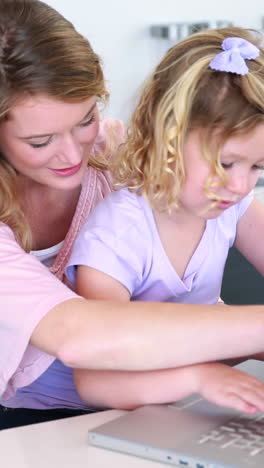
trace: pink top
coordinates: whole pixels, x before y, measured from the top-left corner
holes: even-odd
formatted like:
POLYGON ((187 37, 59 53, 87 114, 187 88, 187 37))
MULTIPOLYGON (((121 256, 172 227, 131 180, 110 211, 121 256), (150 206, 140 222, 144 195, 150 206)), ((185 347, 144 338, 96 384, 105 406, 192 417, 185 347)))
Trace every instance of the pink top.
MULTIPOLYGON (((69 258, 74 240, 84 221, 97 202, 111 191, 111 180, 108 173, 88 167, 85 175, 79 200, 71 226, 62 246, 50 270, 43 265, 33 256, 27 253, 18 245, 10 228, 0 222, 0 282, 1 286, 0 307, 0 396, 3 400, 11 398, 15 393, 17 388, 28 385, 36 379, 48 368, 55 358, 29 344, 30 339, 33 331, 42 318, 57 304, 78 296, 60 281, 63 277, 64 270, 69 258)), ((93 148, 93 155, 99 155, 104 150, 106 139, 106 129, 110 127, 114 128, 120 139, 124 138, 124 128, 121 123, 107 118, 101 124, 100 131, 93 148)))

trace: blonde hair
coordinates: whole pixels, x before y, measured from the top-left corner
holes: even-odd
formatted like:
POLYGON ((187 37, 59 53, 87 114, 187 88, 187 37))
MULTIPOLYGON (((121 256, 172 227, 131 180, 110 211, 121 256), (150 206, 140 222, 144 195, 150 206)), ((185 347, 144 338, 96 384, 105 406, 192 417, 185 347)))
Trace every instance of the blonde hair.
MULTIPOLYGON (((55 10, 40 0, 1 0, 0 5, 0 124, 8 118, 10 110, 18 101, 29 95, 41 93, 60 100, 71 102, 80 102, 94 96, 104 102, 108 98, 99 57, 94 52, 87 39, 77 32, 72 24, 55 10)), ((6 160, 4 155, 0 153, 0 221, 4 222, 14 229, 18 239, 26 250, 30 250, 31 242, 30 230, 26 219, 20 206, 19 195, 16 185, 16 173, 6 160)), ((98 169, 103 169, 107 167, 105 159, 97 159, 89 158, 89 164, 98 169)))
POLYGON ((121 146, 118 157, 114 160, 113 171, 117 186, 127 185, 130 190, 145 195, 152 206, 158 208, 161 201, 164 211, 178 206, 178 196, 185 179, 185 170, 183 154, 183 146, 188 130, 200 129, 202 154, 211 168, 211 176, 208 180, 205 189, 208 195, 213 188, 212 179, 217 174, 223 184, 226 180, 226 174, 220 163, 221 148, 227 139, 233 135, 247 132, 259 123, 264 121, 264 54, 261 45, 262 37, 260 33, 235 27, 230 27, 196 33, 171 48, 146 82, 141 93, 138 104, 132 116, 128 131, 127 141, 121 146), (224 39, 231 36, 244 38, 257 46, 261 52, 258 59, 247 61, 249 72, 245 77, 232 73, 213 71, 209 66, 210 61, 222 50, 221 44, 224 39), (218 141, 213 141, 214 130, 220 131, 218 141))

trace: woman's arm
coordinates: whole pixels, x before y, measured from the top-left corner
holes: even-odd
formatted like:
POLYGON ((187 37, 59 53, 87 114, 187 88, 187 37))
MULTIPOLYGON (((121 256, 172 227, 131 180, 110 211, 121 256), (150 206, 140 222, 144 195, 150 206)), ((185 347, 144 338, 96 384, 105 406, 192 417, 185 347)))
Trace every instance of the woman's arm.
POLYGON ((208 306, 181 304, 132 302, 124 303, 109 301, 91 301, 77 298, 68 300, 52 308, 39 323, 32 334, 31 343, 39 348, 57 356, 67 365, 74 367, 95 369, 146 370, 176 367, 196 363, 250 355, 262 351, 264 346, 264 306, 208 306))

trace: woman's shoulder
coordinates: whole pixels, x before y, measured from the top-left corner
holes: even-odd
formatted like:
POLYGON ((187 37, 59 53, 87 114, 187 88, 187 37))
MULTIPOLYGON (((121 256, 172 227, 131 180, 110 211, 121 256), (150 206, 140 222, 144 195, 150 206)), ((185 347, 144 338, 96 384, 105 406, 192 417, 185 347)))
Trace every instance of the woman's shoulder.
POLYGON ((23 252, 26 253, 24 251, 17 241, 15 235, 13 231, 9 226, 4 223, 0 222, 0 261, 4 261, 5 256, 9 256, 12 251, 15 253, 23 252))
POLYGON ((0 236, 3 237, 10 238, 14 239, 15 237, 13 232, 9 226, 2 222, 0 222, 0 236))

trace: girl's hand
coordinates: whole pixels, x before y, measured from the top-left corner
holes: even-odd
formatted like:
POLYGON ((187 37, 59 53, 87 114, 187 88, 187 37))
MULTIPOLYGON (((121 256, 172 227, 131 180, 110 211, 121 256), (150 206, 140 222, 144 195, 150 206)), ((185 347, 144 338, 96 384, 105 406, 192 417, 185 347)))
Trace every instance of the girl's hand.
POLYGON ((253 414, 259 411, 264 411, 264 383, 252 376, 244 372, 221 363, 206 363, 192 367, 197 379, 197 392, 206 399, 211 402, 220 406, 229 407, 246 413, 253 414))

